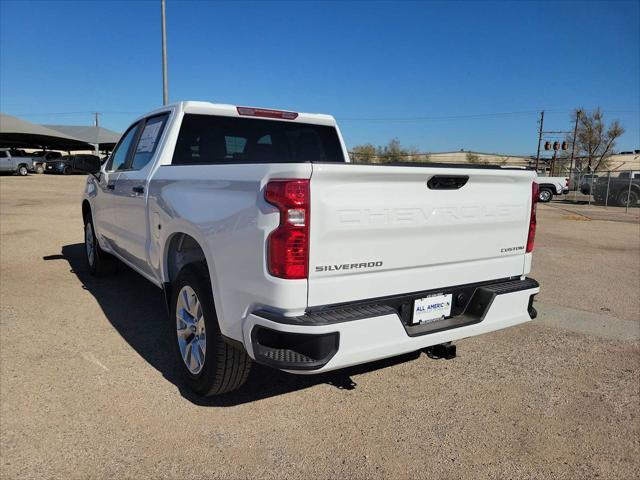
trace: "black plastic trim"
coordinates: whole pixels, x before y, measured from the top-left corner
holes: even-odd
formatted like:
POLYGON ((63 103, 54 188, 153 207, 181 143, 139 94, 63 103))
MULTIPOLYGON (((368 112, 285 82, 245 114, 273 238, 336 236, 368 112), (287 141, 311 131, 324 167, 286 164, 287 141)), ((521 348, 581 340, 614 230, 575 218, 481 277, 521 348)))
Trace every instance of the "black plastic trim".
POLYGON ((329 362, 337 352, 339 347, 339 332, 335 332, 319 334, 305 334, 277 331, 257 324, 251 331, 251 341, 256 362, 261 363, 274 368, 292 370, 316 370, 321 368, 329 362))
POLYGON ((258 316, 279 323, 293 325, 327 325, 391 314, 397 314, 397 310, 391 306, 382 304, 371 304, 367 305, 355 305, 339 307, 320 311, 310 311, 301 316, 293 317, 288 317, 263 309, 252 312, 258 316))
POLYGON ((392 314, 398 315, 409 336, 417 336, 481 322, 491 306, 496 296, 539 287, 539 283, 530 277, 522 280, 518 277, 510 277, 498 280, 488 281, 385 297, 370 299, 352 303, 329 305, 309 308, 305 314, 297 317, 289 317, 262 309, 252 312, 258 316, 281 324, 313 326, 328 325, 392 314), (453 294, 452 317, 430 324, 414 325, 410 324, 414 300, 435 294, 453 294))

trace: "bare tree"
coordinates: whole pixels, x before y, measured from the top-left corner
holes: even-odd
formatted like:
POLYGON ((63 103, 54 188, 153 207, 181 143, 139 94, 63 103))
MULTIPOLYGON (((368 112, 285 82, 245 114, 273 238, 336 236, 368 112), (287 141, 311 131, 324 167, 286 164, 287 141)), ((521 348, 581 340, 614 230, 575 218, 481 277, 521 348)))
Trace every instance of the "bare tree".
MULTIPOLYGON (((599 168, 607 166, 609 158, 614 152, 615 142, 625 131, 618 120, 614 120, 607 126, 604 120, 604 115, 599 106, 594 112, 588 113, 582 108, 575 110, 572 118, 574 119, 579 115, 575 146, 576 164, 581 170, 586 168, 590 171, 597 171, 599 168)), ((573 132, 567 136, 567 141, 571 145, 573 141, 573 132)))

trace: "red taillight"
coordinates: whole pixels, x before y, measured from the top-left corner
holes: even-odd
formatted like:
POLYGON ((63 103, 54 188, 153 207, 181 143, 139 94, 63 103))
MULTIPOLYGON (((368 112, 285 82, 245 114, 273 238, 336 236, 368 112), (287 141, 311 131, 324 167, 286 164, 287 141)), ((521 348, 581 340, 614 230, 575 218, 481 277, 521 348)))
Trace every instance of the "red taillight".
POLYGON ((298 116, 298 112, 282 111, 278 110, 264 109, 249 107, 237 107, 238 114, 244 116, 252 116, 266 118, 273 118, 289 120, 295 120, 298 116))
POLYGON ((280 224, 269 236, 267 242, 267 263, 270 274, 276 277, 288 279, 305 279, 308 275, 309 214, 309 180, 290 179, 292 180, 272 180, 265 187, 265 200, 279 208, 280 214, 280 224))
POLYGON ((565 187, 567 187, 568 189, 569 185, 569 178, 565 178, 565 187))
POLYGON ((532 198, 529 227, 527 243, 526 249, 526 253, 529 253, 533 251, 535 238, 537 218, 536 220, 536 209, 538 200, 539 188, 538 184, 534 181, 532 184, 532 198))

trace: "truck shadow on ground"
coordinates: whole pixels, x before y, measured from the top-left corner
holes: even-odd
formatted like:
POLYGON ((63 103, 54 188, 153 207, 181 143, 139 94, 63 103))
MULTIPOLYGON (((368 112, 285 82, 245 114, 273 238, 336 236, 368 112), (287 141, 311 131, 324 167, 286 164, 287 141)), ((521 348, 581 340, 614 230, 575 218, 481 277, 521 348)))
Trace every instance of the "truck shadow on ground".
POLYGON ((67 260, 72 273, 76 275, 85 289, 95 297, 108 320, 125 341, 143 358, 163 375, 166 379, 177 387, 184 398, 195 404, 203 406, 233 406, 292 392, 322 384, 328 384, 340 389, 351 390, 357 387, 351 376, 391 366, 417 358, 421 352, 413 353, 336 372, 307 376, 289 374, 254 363, 246 384, 235 392, 215 397, 203 397, 194 393, 183 383, 173 351, 172 334, 168 320, 162 291, 126 266, 120 264, 117 274, 103 278, 95 278, 89 272, 85 261, 84 244, 63 245, 61 254, 45 256, 44 260, 67 260))

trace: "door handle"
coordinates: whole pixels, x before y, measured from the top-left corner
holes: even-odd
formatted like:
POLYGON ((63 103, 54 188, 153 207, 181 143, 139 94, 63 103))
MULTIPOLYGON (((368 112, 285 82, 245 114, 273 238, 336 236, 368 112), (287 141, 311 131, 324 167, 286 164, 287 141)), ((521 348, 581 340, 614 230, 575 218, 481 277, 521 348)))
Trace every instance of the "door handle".
POLYGON ((136 186, 132 187, 132 191, 137 194, 143 194, 144 192, 144 186, 138 185, 140 186, 136 186))
POLYGON ((114 190, 115 188, 115 183, 109 183, 111 184, 107 184, 106 187, 109 190, 114 190))
POLYGON ((454 190, 459 189, 465 185, 470 177, 463 175, 433 175, 427 183, 428 188, 434 190, 454 190))

